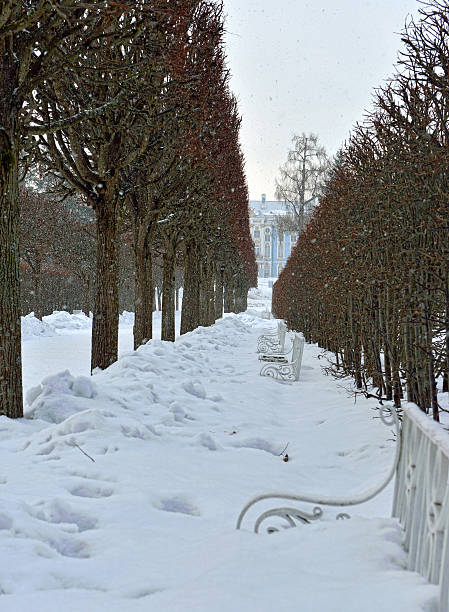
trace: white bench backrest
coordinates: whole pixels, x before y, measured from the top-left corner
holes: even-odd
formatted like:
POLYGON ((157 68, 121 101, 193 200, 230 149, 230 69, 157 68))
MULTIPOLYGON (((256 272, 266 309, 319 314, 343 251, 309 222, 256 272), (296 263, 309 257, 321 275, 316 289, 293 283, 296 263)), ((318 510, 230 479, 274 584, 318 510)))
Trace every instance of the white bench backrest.
POLYGON ((279 343, 281 348, 284 349, 287 330, 287 328, 286 324, 282 321, 280 321, 278 328, 279 339, 279 343))
POLYGON ((295 334, 293 341, 292 356, 292 363, 294 370, 294 380, 298 382, 300 373, 305 340, 305 339, 302 333, 298 334, 295 334))

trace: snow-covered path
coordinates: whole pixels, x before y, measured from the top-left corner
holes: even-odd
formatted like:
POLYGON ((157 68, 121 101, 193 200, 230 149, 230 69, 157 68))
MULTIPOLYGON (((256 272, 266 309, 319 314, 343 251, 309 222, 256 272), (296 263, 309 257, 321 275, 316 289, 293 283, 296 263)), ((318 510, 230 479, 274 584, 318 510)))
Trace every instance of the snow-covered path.
POLYGON ((201 328, 172 344, 156 341, 122 356, 118 363, 91 378, 66 374, 51 377, 29 396, 35 399, 28 410, 35 418, 12 422, 0 417, 0 612, 160 612, 272 612, 283 609, 305 612, 414 612, 432 609, 436 589, 416 574, 404 570, 405 555, 400 547, 400 529, 390 517, 391 487, 371 503, 351 509, 352 520, 335 522, 336 509, 325 512, 323 519, 311 525, 270 535, 254 535, 249 521, 241 532, 234 529, 237 516, 250 496, 269 490, 345 495, 361 491, 378 482, 387 471, 395 452, 390 433, 375 417, 375 403, 362 399, 356 404, 334 380, 323 375, 317 347, 306 346, 301 382, 292 385, 261 378, 255 348, 260 329, 268 323, 250 314, 228 316, 209 329, 201 328), (285 463, 279 455, 288 442, 289 461, 285 463))

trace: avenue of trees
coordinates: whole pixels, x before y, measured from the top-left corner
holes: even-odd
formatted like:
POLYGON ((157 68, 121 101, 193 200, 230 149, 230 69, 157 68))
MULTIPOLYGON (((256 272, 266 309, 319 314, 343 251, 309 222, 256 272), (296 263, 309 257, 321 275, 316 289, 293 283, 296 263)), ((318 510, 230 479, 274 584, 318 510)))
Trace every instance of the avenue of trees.
POLYGON ((134 339, 135 348, 151 339, 154 302, 154 281, 159 269, 162 300, 162 340, 175 340, 175 297, 181 272, 183 278, 182 333, 214 322, 224 310, 238 312, 245 309, 248 288, 257 283, 257 271, 249 229, 247 188, 239 139, 240 119, 235 99, 229 89, 229 75, 223 48, 223 8, 220 0, 144 0, 108 2, 104 0, 5 1, 0 11, 0 271, 0 413, 12 417, 22 417, 20 315, 27 296, 20 297, 20 272, 37 316, 41 316, 54 295, 55 308, 75 298, 62 295, 71 282, 78 287, 79 308, 93 311, 91 368, 105 368, 117 359, 119 303, 119 286, 126 281, 123 262, 131 277, 135 316, 134 339), (48 293, 49 278, 55 287, 48 293))
POLYGON ((308 341, 315 342, 335 355, 330 372, 337 376, 352 375, 359 391, 393 401, 399 407, 402 398, 415 403, 424 411, 439 420, 438 390, 448 393, 449 349, 449 39, 447 31, 449 12, 447 2, 432 0, 420 6, 420 20, 408 22, 402 36, 404 46, 400 54, 396 73, 386 85, 377 90, 374 108, 355 129, 349 141, 337 156, 320 205, 298 242, 293 254, 274 287, 273 300, 276 316, 286 319, 290 328, 303 331, 308 341))

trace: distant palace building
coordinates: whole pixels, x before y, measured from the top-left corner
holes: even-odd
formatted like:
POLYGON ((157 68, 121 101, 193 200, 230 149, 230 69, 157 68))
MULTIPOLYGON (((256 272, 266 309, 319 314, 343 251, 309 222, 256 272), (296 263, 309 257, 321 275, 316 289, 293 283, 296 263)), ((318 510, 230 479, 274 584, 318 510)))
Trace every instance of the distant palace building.
POLYGON ((298 237, 298 232, 285 232, 279 233, 277 228, 276 217, 287 213, 286 203, 278 201, 266 201, 266 195, 262 194, 261 201, 249 201, 249 215, 251 235, 255 245, 255 251, 259 277, 266 277, 277 278, 284 266, 298 237))

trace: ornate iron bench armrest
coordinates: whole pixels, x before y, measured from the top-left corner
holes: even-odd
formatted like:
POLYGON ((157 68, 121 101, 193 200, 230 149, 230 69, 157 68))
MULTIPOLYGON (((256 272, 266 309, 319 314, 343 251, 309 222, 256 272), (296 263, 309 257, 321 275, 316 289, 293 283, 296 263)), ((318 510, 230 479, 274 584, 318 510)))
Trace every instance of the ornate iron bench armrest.
POLYGON ((270 362, 263 366, 260 372, 260 376, 267 376, 284 381, 298 381, 301 367, 302 358, 304 343, 304 336, 295 334, 293 339, 292 346, 290 350, 292 354, 292 360, 289 362, 282 356, 288 353, 278 353, 279 357, 275 354, 271 354, 264 355, 263 361, 267 361, 270 362))
POLYGON ((282 350, 280 344, 273 348, 275 349, 270 351, 266 351, 262 353, 259 353, 259 361, 280 361, 284 363, 288 363, 288 359, 286 359, 287 354, 289 356, 293 349, 293 341, 289 349, 285 349, 285 346, 282 350))
POLYGON ((283 351, 283 347, 280 340, 279 336, 271 336, 273 337, 265 336, 261 336, 258 340, 257 353, 279 353, 283 351))
POLYGON ((271 334, 266 334, 259 336, 258 343, 257 352, 267 354, 281 354, 285 352, 285 343, 287 336, 288 330, 286 324, 281 320, 278 325, 278 329, 277 333, 271 334))
MULTIPOLYGON (((380 414, 383 423, 388 426, 394 425, 397 436, 395 456, 393 464, 384 480, 376 486, 362 493, 349 497, 336 497, 301 494, 297 495, 279 492, 272 492, 259 495, 251 499, 241 511, 236 524, 236 529, 240 529, 244 518, 251 507, 261 501, 269 499, 279 499, 316 504, 311 513, 297 508, 282 506, 267 510, 258 516, 254 525, 254 530, 257 534, 261 525, 267 518, 276 517, 286 520, 286 528, 296 527, 298 523, 306 524, 323 516, 322 506, 346 507, 361 504, 373 498, 387 486, 396 472, 401 452, 401 433, 396 409, 391 408, 389 418, 385 413, 387 408, 381 407, 380 414)), ((277 527, 271 526, 266 529, 268 533, 279 531, 277 527)), ((339 513, 336 518, 351 518, 345 513, 339 513)))

